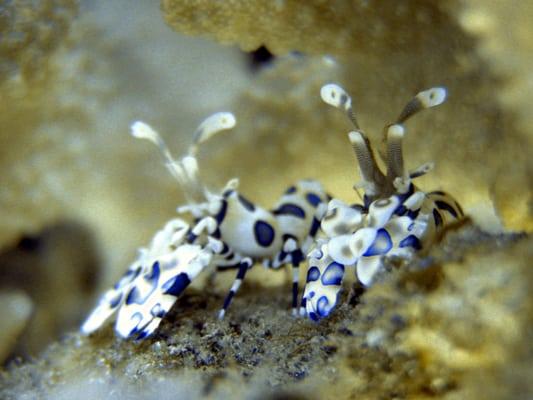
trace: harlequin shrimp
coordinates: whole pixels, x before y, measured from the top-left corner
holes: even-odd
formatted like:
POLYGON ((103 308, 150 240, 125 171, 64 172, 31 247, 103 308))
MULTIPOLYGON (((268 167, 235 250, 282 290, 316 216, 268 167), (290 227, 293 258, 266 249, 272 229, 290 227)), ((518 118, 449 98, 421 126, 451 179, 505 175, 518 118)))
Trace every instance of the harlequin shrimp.
POLYGON ((89 334, 102 326, 111 315, 118 311, 115 327, 116 332, 123 338, 145 338, 155 331, 163 318, 186 288, 204 269, 211 266, 218 270, 237 269, 236 277, 217 316, 222 319, 249 269, 259 260, 267 268, 277 269, 286 264, 292 265, 293 272, 292 295, 293 314, 297 309, 299 267, 314 240, 329 197, 320 183, 310 180, 302 180, 288 188, 271 211, 257 206, 238 192, 238 179, 231 179, 220 192, 213 192, 206 188, 199 178, 196 154, 200 144, 218 132, 232 128, 236 122, 232 113, 217 113, 206 119, 195 132, 193 142, 187 154, 179 160, 175 160, 159 134, 142 121, 132 124, 132 136, 153 142, 161 150, 167 168, 178 182, 187 200, 187 204, 176 209, 180 214, 189 213, 194 221, 192 225, 180 218, 171 220, 154 237, 149 247, 140 249, 138 256, 125 274, 113 288, 104 294, 97 306, 81 327, 82 333, 89 334))
POLYGON ((412 180, 425 174, 433 168, 432 162, 425 164, 411 172, 405 171, 402 146, 405 129, 403 123, 421 110, 439 105, 445 101, 446 91, 442 88, 434 88, 418 93, 404 108, 397 120, 385 128, 386 150, 385 162, 386 166, 385 173, 379 168, 369 140, 359 126, 352 105, 352 100, 345 90, 334 84, 322 86, 321 95, 324 102, 342 110, 346 113, 354 128, 348 136, 358 162, 362 181, 353 188, 364 190, 363 205, 349 205, 335 198, 329 202, 327 212, 321 222, 322 237, 318 239, 315 247, 308 255, 309 268, 302 304, 301 314, 307 313, 311 319, 318 320, 329 315, 337 302, 346 267, 355 266, 356 276, 359 282, 366 287, 370 286, 379 272, 383 270, 384 257, 397 257, 408 260, 414 252, 429 247, 447 224, 464 216, 461 207, 452 197, 441 191, 423 192, 413 184, 412 180))

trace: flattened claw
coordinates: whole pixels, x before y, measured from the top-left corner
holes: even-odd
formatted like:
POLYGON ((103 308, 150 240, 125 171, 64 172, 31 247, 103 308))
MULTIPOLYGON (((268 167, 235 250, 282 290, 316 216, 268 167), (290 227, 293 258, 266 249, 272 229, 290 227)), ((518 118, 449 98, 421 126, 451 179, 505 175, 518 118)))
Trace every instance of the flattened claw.
POLYGON ((208 245, 204 246, 185 243, 185 234, 190 226, 182 220, 175 219, 168 222, 161 230, 157 232, 148 248, 143 248, 137 259, 114 287, 106 292, 98 304, 80 328, 82 334, 88 335, 101 327, 114 313, 118 311, 115 327, 117 334, 124 338, 136 337, 142 339, 152 334, 159 325, 162 319, 175 303, 178 297, 203 269, 210 264, 213 257, 213 251, 218 245, 213 241, 208 241, 208 245))
POLYGON ((155 262, 152 270, 137 278, 126 296, 125 302, 119 310, 116 323, 115 330, 122 338, 128 338, 136 336, 140 339, 148 336, 153 333, 160 323, 162 318, 166 315, 186 288, 211 261, 213 253, 209 250, 205 249, 198 245, 183 244, 171 253, 161 257, 155 262))
POLYGON ((87 318, 82 325, 80 329, 82 334, 87 335, 91 334, 105 324, 108 319, 124 304, 125 295, 130 289, 134 283, 135 279, 142 273, 142 265, 137 261, 132 264, 128 270, 120 279, 114 287, 106 292, 102 297, 96 307, 87 318))
POLYGON ((338 296, 342 287, 342 281, 344 277, 344 265, 338 263, 332 260, 327 253, 327 245, 325 244, 320 248, 320 253, 314 252, 313 255, 319 255, 319 258, 309 257, 309 268, 307 276, 307 281, 301 306, 305 306, 305 311, 311 320, 317 321, 328 316, 336 305, 338 300, 338 296))

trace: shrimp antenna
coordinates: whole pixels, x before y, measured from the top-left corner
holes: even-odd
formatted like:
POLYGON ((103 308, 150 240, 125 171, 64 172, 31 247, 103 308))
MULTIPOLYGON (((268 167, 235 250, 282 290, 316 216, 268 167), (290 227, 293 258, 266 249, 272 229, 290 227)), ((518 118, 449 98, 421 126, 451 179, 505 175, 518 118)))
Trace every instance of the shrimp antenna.
POLYGON ((231 112, 218 112, 206 118, 197 128, 193 136, 193 142, 189 148, 189 155, 196 156, 200 144, 206 141, 219 132, 233 128, 236 124, 236 118, 231 112))
POLYGON ((164 160, 166 167, 179 183, 190 205, 194 205, 208 198, 210 194, 201 182, 198 173, 198 164, 196 156, 200 144, 204 142, 217 133, 221 131, 229 129, 235 126, 236 120, 233 114, 228 112, 220 112, 214 114, 203 120, 196 130, 193 136, 193 142, 189 148, 187 154, 179 160, 175 160, 172 156, 167 146, 159 134, 151 127, 147 124, 141 121, 134 122, 131 127, 131 134, 136 138, 149 140, 157 146, 164 160))
POLYGON ((361 175, 363 180, 362 185, 370 196, 377 194, 385 182, 385 177, 379 168, 376 161, 369 139, 360 128, 353 108, 352 99, 342 87, 336 84, 326 84, 321 89, 321 97, 324 102, 336 108, 343 110, 355 129, 349 133, 349 139, 359 164, 361 175))
MULTIPOLYGON (((402 148, 405 131, 404 122, 422 110, 442 104, 446 98, 446 89, 441 87, 436 87, 420 92, 409 101, 403 109, 395 123, 391 124, 386 127, 387 167, 387 178, 391 180, 400 179, 408 180, 408 175, 405 170, 404 165, 403 152, 402 148)), ((415 177, 423 175, 422 171, 415 171, 415 177)))
POLYGON ((326 103, 345 112, 355 129, 349 133, 349 139, 357 158, 363 181, 357 186, 365 190, 365 194, 371 198, 385 196, 392 192, 406 193, 409 189, 411 180, 423 175, 432 169, 433 163, 425 164, 410 173, 405 172, 402 147, 405 130, 403 123, 422 110, 442 104, 446 98, 446 88, 436 87, 420 92, 406 104, 396 121, 386 127, 386 140, 387 154, 385 158, 387 172, 385 176, 377 164, 369 139, 360 128, 354 111, 352 98, 341 86, 332 83, 324 85, 321 89, 321 98, 326 103))
POLYGON ((166 144, 158 132, 154 130, 151 126, 141 121, 136 121, 131 126, 131 133, 133 137, 147 140, 155 144, 158 148, 164 160, 166 166, 172 175, 177 179, 180 184, 185 185, 185 174, 182 167, 172 156, 166 144))

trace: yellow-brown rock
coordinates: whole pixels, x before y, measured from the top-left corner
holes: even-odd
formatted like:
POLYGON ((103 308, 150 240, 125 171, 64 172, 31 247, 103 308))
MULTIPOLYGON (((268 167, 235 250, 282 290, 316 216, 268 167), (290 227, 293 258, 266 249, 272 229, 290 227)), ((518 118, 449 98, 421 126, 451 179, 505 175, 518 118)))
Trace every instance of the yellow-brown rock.
POLYGON ((532 340, 530 327, 532 319, 531 276, 531 238, 517 235, 489 235, 468 224, 450 234, 428 256, 385 274, 383 280, 362 294, 359 289, 352 289, 335 312, 320 324, 304 319, 294 319, 289 316, 289 284, 271 288, 247 282, 235 299, 231 311, 223 322, 216 320, 215 315, 223 299, 223 293, 207 288, 201 291, 189 290, 163 322, 159 331, 153 338, 142 342, 118 340, 109 327, 89 338, 83 338, 76 334, 51 346, 38 360, 18 366, 14 365, 0 376, 0 394, 4 399, 22 395, 73 396, 84 399, 111 392, 134 398, 165 396, 172 387, 172 394, 198 398, 202 396, 242 398, 276 396, 300 396, 304 398, 374 399, 385 398, 499 399, 528 397, 533 391, 530 381, 532 340))
POLYGON ((333 1, 315 0, 303 2, 295 0, 275 1, 253 0, 255 1, 235 0, 221 2, 209 0, 192 1, 172 0, 162 0, 161 5, 166 22, 178 32, 195 35, 209 36, 225 44, 237 44, 246 51, 254 50, 264 44, 274 54, 281 55, 295 50, 317 55, 324 54, 351 55, 355 52, 378 54, 385 57, 389 50, 413 51, 417 49, 420 42, 433 35, 447 19, 445 10, 456 5, 456 1, 446 1, 439 5, 417 0, 410 0, 399 3, 382 1, 370 3, 363 0, 349 0, 333 1))

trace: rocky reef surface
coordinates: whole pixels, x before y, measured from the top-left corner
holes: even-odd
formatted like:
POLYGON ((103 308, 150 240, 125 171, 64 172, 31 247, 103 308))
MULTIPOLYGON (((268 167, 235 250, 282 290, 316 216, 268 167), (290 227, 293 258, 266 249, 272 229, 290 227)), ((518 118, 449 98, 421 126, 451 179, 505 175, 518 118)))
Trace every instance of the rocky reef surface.
POLYGON ((531 374, 533 302, 531 261, 533 245, 526 235, 486 234, 468 222, 447 235, 444 241, 429 254, 384 274, 380 282, 364 292, 355 285, 346 289, 342 304, 330 318, 319 323, 293 318, 289 310, 289 284, 268 288, 258 283, 246 283, 224 321, 216 320, 215 315, 223 299, 222 292, 213 290, 187 291, 153 338, 141 342, 117 340, 110 326, 89 338, 72 333, 48 348, 38 359, 25 363, 14 362, 0 375, 0 394, 2 398, 96 398, 103 395, 109 398, 174 398, 181 396, 219 398, 439 398, 450 399, 483 398, 491 399, 526 398, 533 393, 533 387, 528 379, 531 374))

